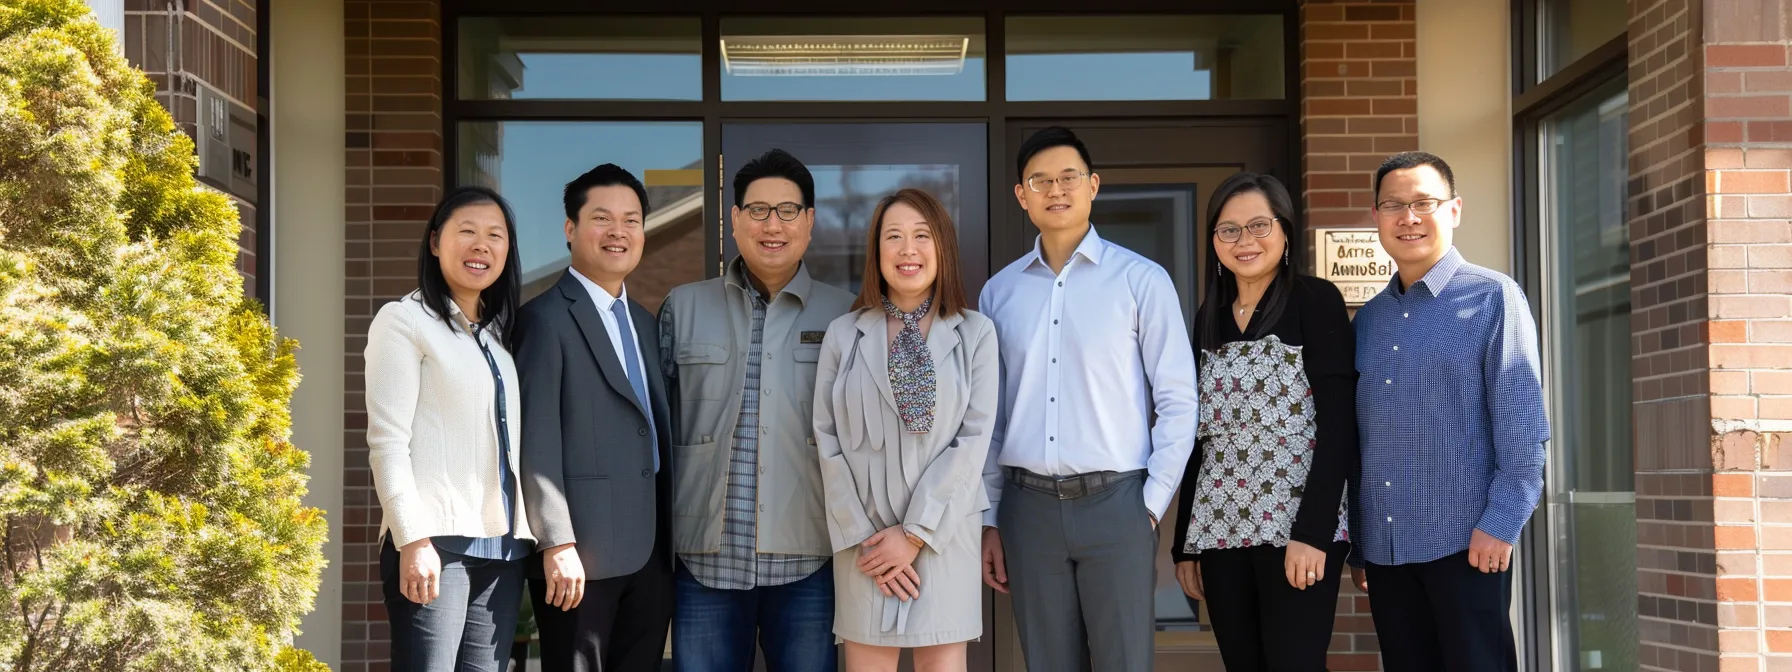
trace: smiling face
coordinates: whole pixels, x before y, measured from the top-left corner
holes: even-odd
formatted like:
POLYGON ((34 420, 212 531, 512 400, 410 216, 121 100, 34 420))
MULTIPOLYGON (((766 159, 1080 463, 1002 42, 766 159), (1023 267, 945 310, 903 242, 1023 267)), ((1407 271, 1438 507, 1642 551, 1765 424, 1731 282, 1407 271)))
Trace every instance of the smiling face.
POLYGON ((578 210, 578 220, 565 222, 565 234, 571 250, 573 267, 592 281, 610 291, 617 291, 626 276, 635 269, 641 258, 645 240, 643 208, 639 197, 631 187, 621 185, 596 186, 588 190, 585 204, 578 210))
POLYGON ((503 274, 511 243, 502 209, 494 202, 462 206, 454 210, 432 238, 431 251, 438 259, 442 273, 452 295, 458 298, 476 296, 495 282, 503 274))
POLYGON ((880 270, 892 302, 901 304, 900 298, 912 297, 918 301, 924 299, 931 291, 938 272, 938 258, 933 230, 922 214, 908 203, 896 202, 887 208, 883 216, 879 246, 880 270))
POLYGON ((744 261, 754 276, 762 278, 785 278, 793 275, 810 242, 814 219, 814 209, 803 206, 804 201, 801 190, 795 182, 783 178, 771 177, 756 180, 749 184, 741 200, 743 205, 734 207, 731 213, 734 239, 744 261), (792 220, 786 222, 779 210, 781 204, 793 204, 798 211, 792 220), (753 218, 755 212, 766 215, 764 221, 753 218))
POLYGON ((1266 280, 1279 272, 1288 242, 1287 235, 1264 194, 1258 191, 1242 191, 1230 197, 1221 209, 1219 218, 1214 228, 1213 243, 1215 252, 1224 268, 1235 275, 1242 281, 1266 280), (1234 242, 1225 242, 1224 237, 1238 236, 1234 242), (1255 237, 1257 232, 1267 232, 1264 238, 1255 237))
POLYGON ((1373 214, 1377 223, 1381 245, 1395 261, 1403 275, 1421 276, 1447 254, 1452 245, 1454 229, 1459 225, 1462 203, 1451 190, 1446 179, 1432 166, 1420 165, 1412 168, 1392 171, 1383 177, 1373 214), (1432 199, 1440 201, 1434 211, 1423 215, 1413 211, 1420 206, 1406 207, 1399 206, 1432 199))
POLYGON ((1028 160, 1014 194, 1032 222, 1042 233, 1075 230, 1088 224, 1092 203, 1099 189, 1100 178, 1092 172, 1073 146, 1057 146, 1040 151, 1028 160))

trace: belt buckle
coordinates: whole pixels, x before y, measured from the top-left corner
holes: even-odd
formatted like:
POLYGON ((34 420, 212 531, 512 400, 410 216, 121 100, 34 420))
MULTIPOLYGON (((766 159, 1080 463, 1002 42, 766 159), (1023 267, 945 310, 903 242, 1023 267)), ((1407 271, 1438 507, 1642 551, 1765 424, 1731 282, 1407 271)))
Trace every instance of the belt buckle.
POLYGON ((1078 480, 1078 476, 1055 477, 1054 480, 1054 490, 1059 500, 1062 501, 1076 498, 1066 491, 1066 484, 1078 480))

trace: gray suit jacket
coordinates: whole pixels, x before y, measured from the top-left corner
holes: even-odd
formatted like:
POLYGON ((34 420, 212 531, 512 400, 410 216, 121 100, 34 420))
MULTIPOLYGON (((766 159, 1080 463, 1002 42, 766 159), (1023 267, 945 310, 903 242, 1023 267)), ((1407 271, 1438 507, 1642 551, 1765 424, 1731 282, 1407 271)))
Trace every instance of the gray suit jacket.
POLYGON ((588 581, 634 574, 646 565, 657 541, 670 539, 670 418, 663 375, 656 354, 659 340, 656 317, 630 299, 629 313, 645 365, 653 423, 636 401, 620 353, 615 352, 593 301, 579 280, 567 272, 557 284, 526 304, 518 314, 516 362, 521 384, 522 418, 521 479, 530 526, 541 549, 574 542, 588 581), (661 471, 653 473, 652 433, 657 434, 661 457, 661 471))

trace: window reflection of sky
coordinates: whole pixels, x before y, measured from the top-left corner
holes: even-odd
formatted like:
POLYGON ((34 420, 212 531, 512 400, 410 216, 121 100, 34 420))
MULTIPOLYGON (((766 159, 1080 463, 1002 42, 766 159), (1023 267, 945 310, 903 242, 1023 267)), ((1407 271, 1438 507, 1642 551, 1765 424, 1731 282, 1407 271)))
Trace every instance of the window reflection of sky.
POLYGON ((621 100, 701 100, 701 57, 697 54, 586 54, 522 53, 517 55, 523 64, 522 88, 512 91, 512 99, 598 99, 621 100))
POLYGON ((1193 51, 1157 52, 1058 54, 1010 54, 1007 58, 1006 83, 1008 100, 1025 101, 1068 100, 1206 100, 1212 97, 1211 74, 1208 70, 1196 70, 1193 51))
MULTIPOLYGON (((566 260, 562 196, 565 184, 592 167, 604 163, 616 163, 644 180, 647 170, 681 169, 700 160, 702 153, 701 122, 503 122, 499 188, 517 214, 519 250, 525 269, 531 270, 566 260)), ((654 203, 656 209, 670 204, 654 203)))

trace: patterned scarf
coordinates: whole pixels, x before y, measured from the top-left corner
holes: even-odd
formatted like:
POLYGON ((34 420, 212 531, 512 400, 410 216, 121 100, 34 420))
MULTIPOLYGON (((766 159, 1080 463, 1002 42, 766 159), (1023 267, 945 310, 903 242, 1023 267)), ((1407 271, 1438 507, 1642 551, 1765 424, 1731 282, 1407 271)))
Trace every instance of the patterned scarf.
POLYGON ((936 378, 931 354, 920 329, 920 323, 930 310, 932 300, 931 296, 912 313, 904 313, 885 298, 882 306, 886 314, 900 319, 904 325, 889 348, 888 366, 892 389, 905 430, 912 433, 926 433, 932 430, 935 406, 936 378))

